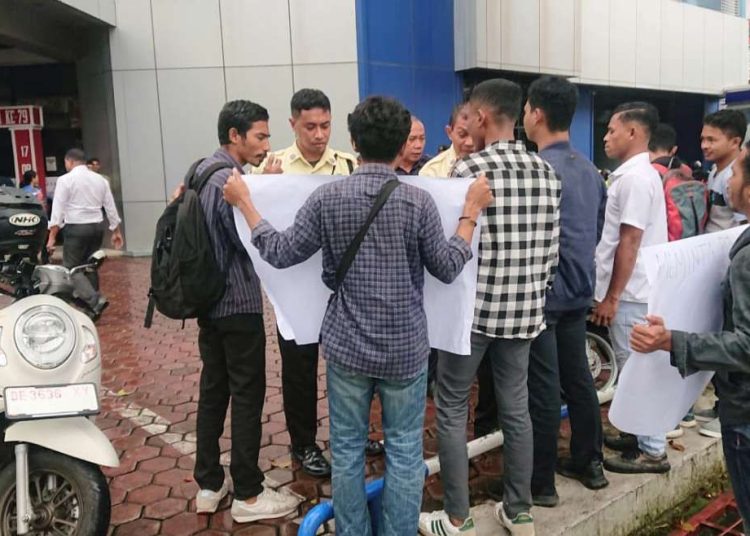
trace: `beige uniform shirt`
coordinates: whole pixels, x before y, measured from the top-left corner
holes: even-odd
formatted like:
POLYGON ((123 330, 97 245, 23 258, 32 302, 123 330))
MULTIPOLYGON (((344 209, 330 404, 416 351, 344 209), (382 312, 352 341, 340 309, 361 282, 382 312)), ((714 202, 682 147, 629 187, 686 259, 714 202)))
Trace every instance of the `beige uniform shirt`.
MULTIPOLYGON (((321 158, 314 166, 304 159, 295 141, 291 146, 273 153, 276 157, 281 159, 281 165, 284 174, 307 175, 313 174, 318 175, 350 175, 353 170, 357 167, 356 157, 349 153, 335 150, 328 146, 321 158)), ((265 159, 259 166, 252 169, 252 173, 257 174, 262 173, 266 163, 265 159)))
POLYGON ((453 145, 451 147, 437 155, 426 163, 422 168, 419 173, 420 176, 442 177, 449 177, 458 156, 453 145))

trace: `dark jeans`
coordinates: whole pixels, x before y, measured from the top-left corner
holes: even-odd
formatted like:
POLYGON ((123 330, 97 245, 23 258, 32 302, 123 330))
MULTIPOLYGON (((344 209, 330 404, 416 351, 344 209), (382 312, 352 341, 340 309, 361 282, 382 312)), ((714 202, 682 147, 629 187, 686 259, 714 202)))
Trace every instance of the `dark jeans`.
POLYGON ((277 334, 281 357, 282 367, 282 383, 283 405, 292 448, 301 449, 315 444, 317 428, 317 392, 318 344, 299 345, 293 340, 284 340, 277 328, 277 334))
MULTIPOLYGON (((63 230, 64 236, 63 259, 63 265, 69 269, 86 263, 91 255, 101 247, 103 239, 103 231, 101 223, 92 223, 90 224, 66 224, 63 230)), ((99 288, 98 274, 95 272, 85 274, 87 278, 94 290, 98 292, 99 288)), ((78 288, 79 282, 75 282, 78 288)))
POLYGON ((220 489, 225 477, 220 461, 219 439, 223 432, 227 409, 231 396, 231 430, 232 442, 230 470, 234 485, 235 499, 244 500, 256 496, 262 492, 263 475, 258 466, 258 460, 261 438, 261 419, 265 394, 265 334, 262 314, 238 314, 219 319, 199 319, 199 349, 203 365, 200 380, 200 396, 197 415, 197 449, 194 476, 200 488, 216 491, 220 489))
POLYGON ((722 427, 722 441, 726 464, 738 508, 743 519, 746 534, 750 534, 750 437, 730 427, 722 427))
POLYGON ((555 474, 560 423, 561 389, 565 393, 572 432, 570 447, 572 462, 580 468, 594 460, 602 461, 602 426, 598 398, 589 367, 586 351, 586 322, 587 308, 563 312, 546 312, 545 317, 547 328, 534 341, 531 346, 528 383, 529 393, 529 404, 534 434, 534 470, 531 487, 533 494, 550 495, 555 492, 555 474))

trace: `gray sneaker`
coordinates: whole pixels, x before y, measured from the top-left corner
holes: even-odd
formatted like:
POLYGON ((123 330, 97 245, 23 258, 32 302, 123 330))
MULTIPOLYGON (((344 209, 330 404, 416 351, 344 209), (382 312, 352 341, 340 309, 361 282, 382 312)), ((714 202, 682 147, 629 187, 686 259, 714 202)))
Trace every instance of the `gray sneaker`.
POLYGON ((717 418, 709 422, 704 423, 700 426, 699 431, 700 434, 708 437, 720 439, 722 437, 720 420, 717 418))

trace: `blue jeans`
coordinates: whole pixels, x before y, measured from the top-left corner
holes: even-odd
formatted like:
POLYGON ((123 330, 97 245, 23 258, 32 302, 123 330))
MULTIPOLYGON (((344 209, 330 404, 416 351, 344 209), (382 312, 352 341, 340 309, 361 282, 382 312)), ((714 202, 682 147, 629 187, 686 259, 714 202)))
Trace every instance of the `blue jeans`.
POLYGON ((750 534, 750 440, 748 426, 741 427, 722 427, 722 441, 726 464, 738 508, 743 520, 746 534, 750 534))
MULTIPOLYGON (((618 370, 622 370, 631 352, 630 343, 630 334, 635 323, 646 324, 645 318, 648 312, 648 304, 623 301, 618 304, 617 312, 609 329, 610 337, 618 366, 618 370)), ((651 456, 658 457, 666 455, 666 435, 662 436, 638 436, 638 446, 641 451, 651 456)))
POLYGON ((370 405, 376 387, 382 406, 382 416, 385 445, 386 468, 381 515, 378 521, 379 535, 388 536, 417 533, 425 473, 422 445, 427 372, 426 368, 414 378, 403 380, 385 380, 353 373, 327 362, 327 381, 330 421, 330 445, 332 457, 332 477, 333 499, 337 536, 372 536, 372 531, 365 491, 365 447, 369 430, 370 405))

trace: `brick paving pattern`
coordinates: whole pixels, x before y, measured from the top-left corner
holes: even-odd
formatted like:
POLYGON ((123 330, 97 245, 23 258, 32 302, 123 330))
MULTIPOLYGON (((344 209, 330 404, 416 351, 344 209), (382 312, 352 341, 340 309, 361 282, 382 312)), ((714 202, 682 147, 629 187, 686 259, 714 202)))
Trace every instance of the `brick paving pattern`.
MULTIPOLYGON (((231 496, 224 500, 218 512, 211 516, 196 514, 193 499, 198 488, 192 477, 194 462, 196 417, 200 364, 197 346, 197 326, 193 320, 181 328, 181 323, 156 315, 151 329, 142 328, 148 284, 149 259, 115 258, 107 261, 101 271, 103 290, 111 302, 98 327, 103 353, 102 410, 96 422, 111 440, 121 459, 120 468, 104 470, 109 479, 112 498, 112 533, 116 536, 180 535, 294 535, 305 512, 321 501, 331 497, 330 480, 309 477, 290 461, 288 436, 282 407, 280 361, 272 309, 267 304, 265 312, 267 343, 266 367, 267 389, 263 417, 262 446, 259 463, 267 478, 277 485, 284 485, 305 498, 296 514, 284 519, 243 525, 233 523, 229 510, 231 496)), ((470 475, 473 503, 486 499, 486 482, 500 476, 501 456, 496 451, 471 461, 470 475)), ((322 358, 318 380, 318 438, 324 448, 328 447, 329 423, 322 358)), ((435 408, 428 400, 425 428, 425 457, 437 454, 434 424, 435 408)), ((443 498, 439 477, 428 478, 424 499, 425 510, 439 507, 443 498)), ((384 458, 368 458, 367 477, 382 475, 384 458)), ((223 465, 229 464, 230 430, 227 422, 221 443, 223 465)), ((382 438, 377 400, 373 405, 371 424, 374 438, 382 438)))

